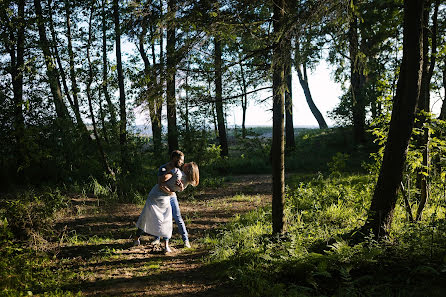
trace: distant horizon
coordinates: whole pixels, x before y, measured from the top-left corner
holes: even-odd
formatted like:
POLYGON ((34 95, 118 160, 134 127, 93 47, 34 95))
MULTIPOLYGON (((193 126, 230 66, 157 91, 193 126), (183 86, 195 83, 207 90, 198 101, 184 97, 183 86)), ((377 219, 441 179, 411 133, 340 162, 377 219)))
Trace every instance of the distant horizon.
MULTIPOLYGON (((137 124, 130 126, 130 130, 135 133, 143 135, 151 136, 153 135, 150 124, 142 124, 136 125, 137 124)), ((292 128, 296 129, 319 129, 319 126, 313 125, 297 125, 292 128)), ((253 128, 271 128, 272 130, 272 126, 268 125, 246 125, 245 127, 246 129, 253 128)), ((228 125, 227 128, 229 130, 241 129, 241 125, 228 125)), ((167 133, 167 127, 163 125, 162 129, 162 133, 167 133)), ((329 126, 330 129, 334 126, 329 126)))
MULTIPOLYGON (((252 125, 245 125, 245 128, 267 128, 271 127, 272 129, 272 125, 255 125, 250 124, 252 125)), ((319 126, 317 125, 294 125, 294 128, 319 128, 319 126)), ((130 127, 151 127, 151 125, 149 124, 135 124, 130 127)), ((241 125, 233 124, 225 126, 228 128, 241 128, 241 125)), ((335 127, 333 126, 329 126, 329 128, 335 127)))

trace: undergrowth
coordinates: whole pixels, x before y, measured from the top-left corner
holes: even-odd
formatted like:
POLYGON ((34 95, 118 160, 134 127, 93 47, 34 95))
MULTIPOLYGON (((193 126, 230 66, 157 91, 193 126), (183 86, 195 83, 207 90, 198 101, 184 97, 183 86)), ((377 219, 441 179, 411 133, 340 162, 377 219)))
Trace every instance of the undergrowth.
POLYGON ((371 197, 374 181, 373 177, 362 175, 338 176, 312 176, 294 175, 287 180, 287 188, 285 216, 287 229, 285 234, 280 236, 272 236, 271 215, 271 208, 258 209, 235 219, 216 235, 208 237, 206 241, 212 251, 207 261, 216 266, 222 277, 231 281, 234 286, 239 286, 248 296, 443 296, 446 291, 443 283, 446 279, 446 251, 444 215, 444 202, 433 200, 426 210, 426 214, 435 213, 435 218, 429 215, 422 221, 417 223, 409 223, 404 218, 404 210, 399 204, 395 214, 396 223, 388 240, 378 242, 370 237, 358 244, 349 243, 347 235, 363 224, 371 197))
POLYGON ((71 292, 62 290, 63 285, 75 278, 74 274, 67 269, 57 266, 52 258, 52 246, 48 243, 57 236, 54 226, 55 222, 54 217, 62 208, 67 208, 70 204, 69 199, 58 190, 47 189, 41 192, 29 188, 29 190, 5 197, 1 200, 0 219, 0 296, 29 296, 38 293, 42 296, 78 296, 71 292))

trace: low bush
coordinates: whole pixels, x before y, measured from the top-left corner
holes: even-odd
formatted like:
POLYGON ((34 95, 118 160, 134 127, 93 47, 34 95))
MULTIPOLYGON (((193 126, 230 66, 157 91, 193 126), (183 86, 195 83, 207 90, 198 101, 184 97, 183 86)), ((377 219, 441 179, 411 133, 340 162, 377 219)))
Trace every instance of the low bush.
POLYGON ((33 190, 30 190, 14 195, 7 199, 3 200, 1 209, 2 209, 1 215, 3 220, 7 223, 9 228, 16 239, 27 240, 38 237, 43 234, 51 232, 53 223, 52 217, 56 211, 67 206, 69 202, 67 198, 58 190, 47 189, 47 190, 41 193, 37 193, 33 190))

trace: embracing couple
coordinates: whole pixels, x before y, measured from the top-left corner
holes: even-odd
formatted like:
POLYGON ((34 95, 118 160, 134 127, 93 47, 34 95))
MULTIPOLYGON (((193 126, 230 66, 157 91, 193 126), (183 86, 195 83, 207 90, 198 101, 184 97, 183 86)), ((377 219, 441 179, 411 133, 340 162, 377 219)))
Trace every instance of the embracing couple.
POLYGON ((141 234, 146 233, 156 237, 153 243, 158 243, 162 237, 164 240, 164 249, 167 253, 172 251, 169 246, 169 239, 171 238, 173 226, 172 216, 177 225, 185 246, 190 248, 190 244, 188 239, 188 235, 185 224, 181 216, 176 192, 183 191, 188 185, 197 186, 199 182, 199 172, 197 164, 193 162, 184 164, 184 155, 180 150, 176 150, 171 153, 170 161, 159 168, 158 175, 158 183, 151 189, 143 209, 136 224, 137 228, 136 236, 134 240, 134 245, 139 245, 141 234))

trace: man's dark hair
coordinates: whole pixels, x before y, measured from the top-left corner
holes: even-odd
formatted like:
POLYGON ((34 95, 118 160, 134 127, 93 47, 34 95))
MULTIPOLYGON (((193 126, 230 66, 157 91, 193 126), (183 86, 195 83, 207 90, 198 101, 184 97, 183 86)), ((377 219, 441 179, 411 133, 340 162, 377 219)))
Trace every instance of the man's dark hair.
POLYGON ((179 150, 176 150, 172 151, 170 158, 172 161, 175 158, 180 158, 182 155, 184 158, 184 153, 179 150))

